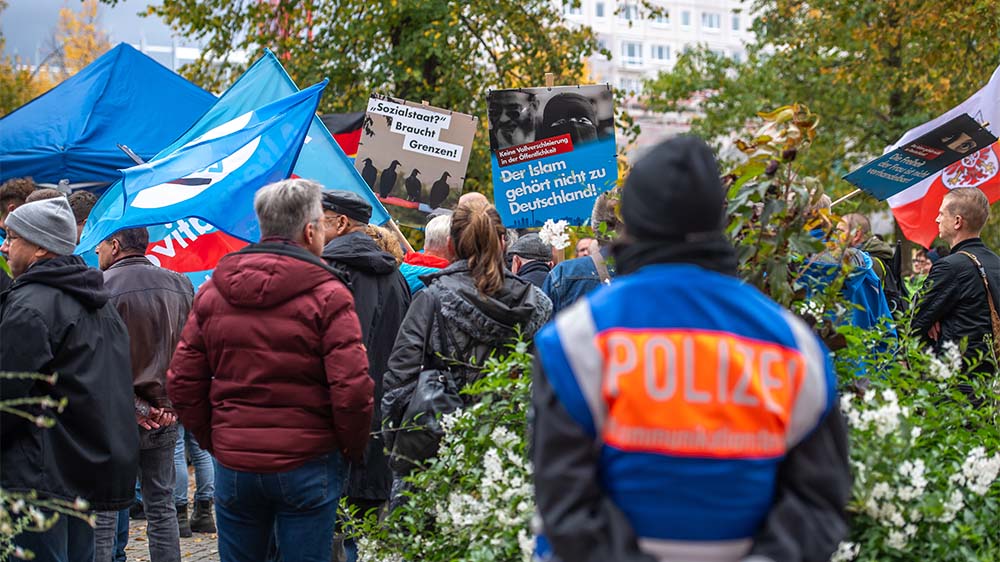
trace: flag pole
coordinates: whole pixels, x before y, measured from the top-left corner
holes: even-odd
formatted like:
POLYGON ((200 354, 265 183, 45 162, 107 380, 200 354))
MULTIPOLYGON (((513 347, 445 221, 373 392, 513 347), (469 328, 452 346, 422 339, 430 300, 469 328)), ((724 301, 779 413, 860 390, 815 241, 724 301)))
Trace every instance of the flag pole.
POLYGON ((396 235, 400 242, 406 254, 411 253, 415 251, 408 241, 395 221, 390 217, 388 223, 386 223, 391 231, 396 235))
POLYGON ((855 190, 842 197, 831 203, 831 207, 832 207, 842 202, 852 198, 863 191, 860 189, 855 189, 855 190))

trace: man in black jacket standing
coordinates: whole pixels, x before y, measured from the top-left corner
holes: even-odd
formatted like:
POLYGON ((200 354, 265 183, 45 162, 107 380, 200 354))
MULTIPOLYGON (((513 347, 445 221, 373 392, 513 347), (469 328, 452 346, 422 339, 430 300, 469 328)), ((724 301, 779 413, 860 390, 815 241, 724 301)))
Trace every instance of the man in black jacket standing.
MULTIPOLYGON (((380 508, 388 498, 392 482, 392 475, 384 452, 385 444, 379 433, 382 416, 379 407, 384 393, 382 378, 388 367, 388 361, 400 326, 410 303, 410 293, 407 283, 399 271, 394 257, 380 249, 364 230, 373 210, 368 202, 352 192, 337 190, 323 193, 324 225, 327 237, 322 256, 325 262, 348 274, 369 363, 369 373, 375 383, 375 410, 372 420, 373 436, 369 443, 363 465, 352 464, 348 484, 344 495, 361 513, 380 508)), ((352 541, 345 541, 349 561, 357 558, 352 541)))
MULTIPOLYGON (((976 262, 982 264, 995 309, 1000 310, 1000 258, 983 243, 979 236, 989 217, 989 202, 985 194, 977 188, 959 188, 950 191, 944 198, 936 221, 939 226, 939 236, 952 247, 949 255, 934 262, 927 281, 928 290, 919 304, 912 326, 919 334, 931 340, 939 350, 945 342, 959 343, 964 338, 968 338, 968 346, 964 355, 967 360, 975 360, 981 355, 985 358, 972 372, 987 374, 995 372, 995 363, 985 337, 992 334, 991 314, 986 285, 976 262)), ((972 390, 964 386, 963 391, 969 394, 972 390)), ((970 396, 975 404, 979 400, 970 396)))
MULTIPOLYGON (((148 229, 142 227, 118 231, 99 244, 96 248, 106 287, 129 332, 133 385, 137 423, 141 427, 139 448, 141 489, 146 517, 150 562, 180 562, 179 521, 173 498, 175 475, 174 453, 178 432, 175 413, 167 395, 166 373, 190 310, 194 293, 192 283, 184 276, 153 265, 144 255, 149 242, 148 229)), ((95 562, 110 562, 112 558, 117 514, 98 513, 95 562)), ((204 500, 196 507, 202 517, 211 521, 212 500, 204 500)), ((183 520, 187 522, 187 504, 183 505, 183 520)))
MULTIPOLYGON (((139 445, 134 411, 128 337, 125 325, 109 299, 100 271, 87 267, 80 257, 72 255, 76 245, 76 223, 67 199, 61 197, 22 205, 6 216, 7 238, 4 244, 15 282, 0 298, 0 372, 53 374, 50 380, 10 379, 0 381, 0 400, 51 397, 68 400, 61 414, 34 404, 24 408, 31 416, 50 415, 56 423, 50 428, 42 428, 28 420, 5 413, 0 424, 0 480, 6 492, 38 491, 41 497, 75 502, 79 498, 87 501, 89 510, 115 511, 129 506, 133 500, 139 445)), ((44 532, 25 532, 15 538, 15 544, 34 551, 36 561, 71 562, 92 562, 94 554, 94 531, 86 521, 62 515, 54 527, 44 532)))

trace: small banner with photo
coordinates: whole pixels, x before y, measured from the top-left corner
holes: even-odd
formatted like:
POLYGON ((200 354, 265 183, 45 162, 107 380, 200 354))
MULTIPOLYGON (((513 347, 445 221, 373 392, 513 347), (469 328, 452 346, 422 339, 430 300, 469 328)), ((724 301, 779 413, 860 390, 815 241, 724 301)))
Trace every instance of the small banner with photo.
POLYGON ((491 91, 488 96, 489 131, 495 203, 506 227, 515 228, 541 227, 547 219, 565 220, 574 225, 585 224, 590 217, 593 204, 598 195, 614 187, 618 178, 617 152, 615 141, 613 95, 609 85, 593 85, 499 90, 491 91))

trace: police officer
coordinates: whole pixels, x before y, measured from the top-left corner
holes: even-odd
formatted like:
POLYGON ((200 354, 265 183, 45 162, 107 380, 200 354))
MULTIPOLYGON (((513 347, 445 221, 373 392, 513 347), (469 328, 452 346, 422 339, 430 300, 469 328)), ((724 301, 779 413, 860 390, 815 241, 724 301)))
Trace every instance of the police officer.
POLYGON ((565 561, 827 561, 848 530, 844 511, 850 492, 846 429, 836 405, 835 376, 826 349, 803 322, 736 277, 736 251, 723 233, 725 193, 711 149, 695 137, 679 137, 658 145, 634 166, 623 191, 622 216, 627 226, 623 244, 615 249, 619 278, 565 310, 536 336, 533 444, 536 498, 551 558, 565 561))

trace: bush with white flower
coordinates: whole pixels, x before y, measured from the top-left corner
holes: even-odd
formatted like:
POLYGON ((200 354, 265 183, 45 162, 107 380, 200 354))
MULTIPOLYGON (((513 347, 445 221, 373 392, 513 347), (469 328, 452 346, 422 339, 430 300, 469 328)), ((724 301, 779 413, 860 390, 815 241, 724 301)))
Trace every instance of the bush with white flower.
POLYGON ((898 323, 899 344, 883 354, 873 351, 879 332, 843 329, 849 345, 836 354, 839 374, 843 387, 840 405, 850 431, 850 448, 854 482, 853 497, 849 505, 850 534, 834 557, 834 561, 917 560, 953 561, 1000 560, 1000 438, 996 402, 998 380, 995 376, 970 374, 958 345, 947 343, 941 355, 932 354, 917 337, 909 335, 909 317, 898 323), (961 388, 985 400, 974 408, 961 388), (858 378, 858 360, 863 358, 866 371, 858 378))
POLYGON ((358 536, 359 560, 363 562, 418 561, 458 561, 525 562, 530 560, 534 542, 529 526, 534 510, 532 475, 526 440, 531 358, 526 342, 518 341, 508 345, 506 357, 489 359, 483 366, 484 377, 464 388, 462 392, 478 396, 473 405, 442 417, 443 438, 437 456, 426 462, 426 467, 407 477, 406 501, 379 522, 374 513, 366 518, 354 513, 349 531, 358 536))

